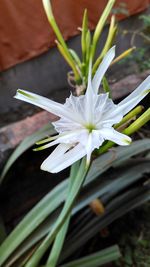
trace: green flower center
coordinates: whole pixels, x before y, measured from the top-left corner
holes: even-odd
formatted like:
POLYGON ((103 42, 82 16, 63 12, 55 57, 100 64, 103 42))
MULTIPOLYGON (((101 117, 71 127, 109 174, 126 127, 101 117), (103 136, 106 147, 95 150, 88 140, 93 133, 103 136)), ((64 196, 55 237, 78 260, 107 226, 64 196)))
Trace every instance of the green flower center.
POLYGON ((86 128, 86 130, 87 128, 90 134, 93 130, 97 130, 96 129, 95 125, 91 124, 89 124, 85 126, 86 128))

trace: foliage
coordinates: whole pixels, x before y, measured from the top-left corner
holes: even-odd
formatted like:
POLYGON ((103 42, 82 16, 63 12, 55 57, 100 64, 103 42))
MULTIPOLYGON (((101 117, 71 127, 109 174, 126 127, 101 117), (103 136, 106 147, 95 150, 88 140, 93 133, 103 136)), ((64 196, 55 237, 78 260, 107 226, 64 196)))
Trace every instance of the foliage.
MULTIPOLYGON (((73 210, 72 215, 76 215, 80 210, 81 212, 78 218, 78 223, 73 226, 74 231, 70 230, 60 260, 65 259, 74 252, 79 249, 91 238, 98 232, 117 218, 121 216, 130 210, 140 205, 149 199, 149 189, 147 186, 141 187, 141 184, 137 189, 136 182, 138 180, 142 182, 144 173, 149 172, 149 161, 142 159, 137 168, 136 163, 134 166, 134 159, 132 163, 128 163, 131 156, 135 156, 150 149, 150 143, 148 139, 134 142, 130 147, 118 147, 111 151, 94 160, 89 173, 86 178, 83 190, 73 210), (98 196, 105 206, 106 212, 103 216, 98 217, 92 216, 90 220, 86 218, 91 214, 91 210, 87 205, 98 196), (114 169, 114 174, 112 177, 108 177, 107 172, 105 172, 113 167, 114 169), (133 185, 129 191, 128 187, 132 185, 133 185), (124 170, 124 164, 127 168, 124 170), (104 172, 106 173, 104 177, 104 172)), ((0 264, 6 261, 8 265, 3 266, 13 266, 12 263, 15 262, 15 267, 22 267, 21 262, 29 257, 31 251, 35 250, 38 243, 49 231, 52 227, 59 213, 67 191, 67 179, 61 183, 43 198, 20 223, 6 239, 0 249, 1 258, 0 259, 0 264)))

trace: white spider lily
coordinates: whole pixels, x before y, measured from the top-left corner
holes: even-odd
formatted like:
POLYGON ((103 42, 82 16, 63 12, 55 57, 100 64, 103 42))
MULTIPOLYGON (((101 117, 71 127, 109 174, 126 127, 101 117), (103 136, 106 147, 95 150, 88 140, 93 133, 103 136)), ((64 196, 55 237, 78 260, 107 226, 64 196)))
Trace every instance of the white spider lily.
POLYGON ((51 142, 41 147, 44 148, 59 144, 46 160, 41 164, 41 169, 53 173, 58 172, 73 164, 76 161, 87 155, 87 164, 89 164, 92 152, 95 148, 99 148, 105 140, 110 140, 120 145, 129 145, 131 142, 131 138, 117 131, 113 127, 113 125, 120 122, 125 114, 126 114, 132 109, 148 94, 150 86, 150 76, 145 79, 137 89, 117 105, 110 99, 106 93, 102 94, 98 94, 98 90, 103 76, 108 68, 115 55, 115 47, 112 47, 105 56, 96 73, 93 79, 91 77, 91 66, 89 67, 88 86, 85 95, 83 95, 76 97, 71 94, 69 98, 67 98, 65 104, 61 104, 36 94, 19 89, 16 94, 15 98, 31 103, 44 109, 60 117, 60 119, 52 123, 59 134, 51 138, 51 142))

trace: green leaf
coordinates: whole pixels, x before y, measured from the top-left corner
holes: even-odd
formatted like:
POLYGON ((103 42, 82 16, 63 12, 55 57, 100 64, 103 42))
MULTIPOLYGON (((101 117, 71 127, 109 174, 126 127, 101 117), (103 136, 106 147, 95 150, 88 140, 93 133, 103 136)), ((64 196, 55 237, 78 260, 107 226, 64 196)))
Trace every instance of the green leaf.
POLYGON ((92 46, 92 58, 93 60, 95 55, 97 44, 101 34, 106 22, 108 17, 115 2, 115 0, 109 0, 99 20, 95 30, 94 32, 92 46))
POLYGON ((0 261, 0 265, 5 261, 18 246, 38 227, 48 216, 50 214, 64 201, 66 196, 67 190, 67 185, 68 181, 66 180, 65 180, 57 186, 38 203, 25 217, 10 234, 5 240, 1 247, 0 248, 0 256, 1 254, 0 261))
POLYGON ((110 247, 90 255, 82 258, 60 266, 61 267, 94 267, 98 267, 102 265, 118 259, 121 255, 118 246, 114 245, 115 246, 110 247))
POLYGON ((71 55, 79 68, 81 68, 81 62, 79 57, 76 52, 72 49, 69 49, 69 51, 71 54, 71 55))
MULTIPOLYGON (((68 181, 66 180, 58 185, 49 193, 31 210, 6 239, 0 248, 0 265, 14 252, 17 247, 16 253, 13 254, 12 257, 18 257, 42 238, 52 226, 54 222, 57 217, 57 211, 52 216, 51 214, 62 204, 66 197, 67 191, 67 185, 68 181), (49 220, 45 221, 50 214, 49 220), (44 222, 41 228, 40 225, 44 222), (25 243, 22 242, 26 239, 25 243)), ((117 147, 107 153, 104 154, 95 160, 93 162, 85 181, 84 186, 86 186, 100 176, 103 172, 107 170, 112 166, 116 167, 124 162, 132 156, 150 149, 150 140, 148 139, 138 141, 134 142, 128 147, 117 147)), ((88 198, 86 202, 86 193, 82 203, 85 205, 78 203, 80 208, 86 205, 87 201, 91 201, 92 197, 88 195, 88 198)), ((93 193, 93 197, 97 197, 97 193, 91 191, 91 196, 93 193)), ((104 187, 100 193, 106 193, 105 188, 104 187)), ((79 209, 75 208, 76 210, 76 213, 79 209)), ((111 182, 106 180, 107 183, 111 182)), ((107 192, 109 191, 107 187, 107 192)))
MULTIPOLYGON (((70 212, 65 222, 62 226, 60 230, 57 235, 52 247, 50 254, 48 258, 47 263, 48 264, 52 267, 55 267, 57 263, 62 249, 67 232, 70 221, 71 216, 71 212, 70 212)), ((78 172, 79 166, 79 161, 75 163, 74 163, 71 168, 71 171, 69 179, 68 193, 69 195, 70 189, 71 191, 74 185, 74 182, 78 172)))
MULTIPOLYGON (((149 199, 150 199, 150 193, 148 188, 140 186, 138 190, 136 189, 130 190, 127 188, 133 184, 142 177, 143 173, 149 172, 150 168, 149 161, 142 163, 129 168, 126 164, 126 173, 122 169, 122 173, 118 175, 117 180, 113 175, 111 180, 108 181, 108 185, 106 182, 106 185, 102 183, 96 184, 97 188, 97 192, 95 189, 95 196, 93 193, 93 199, 91 199, 89 188, 87 189, 89 194, 85 195, 91 201, 96 198, 99 197, 104 204, 106 212, 101 216, 94 218, 93 221, 85 218, 86 223, 83 224, 83 228, 79 229, 79 223, 80 221, 78 217, 78 230, 74 226, 73 230, 68 238, 68 242, 65 247, 61 256, 61 261, 63 261, 71 255, 75 251, 83 245, 98 232, 109 224, 113 221, 127 212, 132 209, 140 205, 149 199), (125 193, 121 192, 126 189, 127 189, 125 193), (109 203, 106 206, 105 203, 109 203)), ((75 209, 82 208, 81 201, 82 200, 78 200, 79 202, 75 208, 75 209)))
POLYGON ((85 63, 86 51, 86 35, 88 28, 88 20, 87 9, 85 9, 84 12, 82 24, 82 28, 81 41, 82 55, 83 63, 85 63))
POLYGON ((76 235, 72 236, 66 244, 65 248, 64 249, 60 260, 63 261, 67 258, 75 251, 81 247, 85 244, 101 230, 117 219, 133 209, 140 206, 141 205, 150 200, 150 194, 149 190, 141 190, 141 188, 137 189, 131 192, 127 192, 116 198, 115 198, 114 202, 112 199, 111 205, 111 209, 109 209, 109 206, 106 206, 107 212, 104 216, 100 217, 94 217, 92 220, 90 217, 90 220, 86 220, 86 224, 82 228, 80 231, 76 232, 76 235))
POLYGON ((86 166, 86 160, 87 159, 83 158, 77 173, 74 178, 74 182, 73 186, 68 194, 63 208, 54 226, 48 234, 44 240, 41 244, 36 251, 29 260, 25 266, 28 267, 36 267, 44 254, 47 250, 53 241, 55 237, 65 222, 68 216, 72 209, 73 205, 80 190, 84 181, 86 174, 88 170, 86 166))
POLYGON ((4 168, 0 177, 0 182, 1 184, 3 180, 9 170, 14 163, 25 151, 31 147, 38 141, 42 139, 47 136, 51 135, 55 133, 55 131, 52 125, 50 123, 46 125, 38 131, 31 135, 25 138, 14 151, 9 158, 4 168))
POLYGON ((6 236, 6 232, 4 223, 1 217, 0 218, 0 244, 5 240, 6 236))
POLYGON ((102 80, 103 88, 105 92, 109 94, 109 98, 112 98, 111 93, 111 92, 108 82, 107 78, 104 76, 102 80))

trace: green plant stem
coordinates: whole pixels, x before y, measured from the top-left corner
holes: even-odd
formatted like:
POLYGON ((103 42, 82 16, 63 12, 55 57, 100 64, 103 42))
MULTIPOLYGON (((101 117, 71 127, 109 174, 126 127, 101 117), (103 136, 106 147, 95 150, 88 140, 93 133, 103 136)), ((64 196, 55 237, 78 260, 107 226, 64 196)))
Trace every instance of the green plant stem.
POLYGON ((141 116, 128 127, 122 132, 125 134, 130 135, 137 131, 150 120, 150 108, 148 108, 141 116))
POLYGON ((74 74, 75 78, 77 84, 80 84, 80 80, 81 80, 79 73, 77 70, 76 65, 75 66, 73 59, 72 61, 72 56, 71 59, 68 55, 68 53, 66 53, 66 51, 62 45, 57 41, 56 40, 56 44, 59 51, 69 65, 72 69, 74 74))
POLYGON ((111 66, 116 63, 128 56, 134 51, 136 50, 136 47, 134 46, 126 50, 117 57, 111 62, 111 66))
POLYGON ((111 90, 110 89, 107 78, 105 77, 107 76, 103 76, 102 82, 104 91, 109 94, 109 98, 112 98, 111 90))
POLYGON ((103 265, 112 261, 117 260, 121 255, 118 246, 114 245, 114 246, 104 249, 99 252, 97 252, 79 259, 60 266, 61 267, 95 267, 103 265))
POLYGON ((138 106, 131 111, 125 116, 124 116, 122 120, 114 126, 115 129, 118 128, 124 124, 132 119, 136 116, 143 111, 144 107, 141 105, 138 106))
MULTIPOLYGON (((52 266, 50 267, 55 267, 57 263, 62 249, 67 232, 71 216, 71 211, 68 215, 68 216, 57 235, 55 240, 50 254, 47 261, 47 265, 52 266)), ((73 185, 74 187, 74 182, 76 175, 78 171, 79 165, 79 161, 72 165, 69 179, 68 194, 72 189, 73 185)))
POLYGON ((111 47, 114 40, 114 38, 116 34, 117 30, 117 26, 115 26, 115 16, 112 16, 110 25, 108 34, 107 39, 105 43, 104 47, 100 55, 97 59, 95 63, 94 64, 92 72, 93 76, 94 75, 97 69, 103 58, 107 52, 111 47))
POLYGON ((83 17, 82 26, 81 42, 82 54, 82 59, 83 63, 85 63, 86 55, 86 36, 88 29, 88 20, 87 9, 85 9, 83 17))
MULTIPOLYGON (((121 132, 123 133, 130 136, 132 134, 136 132, 137 131, 150 120, 150 107, 148 110, 144 112, 141 116, 128 127, 121 132)), ((106 144, 101 147, 96 152, 97 155, 104 153, 109 149, 115 145, 115 143, 111 141, 108 141, 106 144)))
POLYGON ((87 166, 86 165, 86 160, 87 159, 83 158, 75 180, 74 185, 68 196, 64 206, 61 213, 56 222, 52 230, 51 231, 44 240, 36 251, 30 259, 25 266, 26 267, 36 267, 40 261, 42 257, 53 241, 55 237, 59 231, 66 220, 68 216, 68 215, 71 211, 77 196, 81 188, 88 170, 87 166))
POLYGON ((63 50, 63 51, 62 55, 64 56, 65 54, 65 60, 68 59, 67 62, 67 63, 69 62, 72 64, 68 64, 71 66, 75 76, 76 81, 80 80, 80 76, 77 69, 76 70, 76 65, 70 53, 66 43, 61 33, 57 24, 54 16, 53 13, 51 5, 50 0, 43 0, 43 5, 49 22, 59 42, 60 43, 63 50))
POLYGON ((97 25, 93 36, 92 49, 92 58, 93 60, 95 55, 98 39, 99 41, 99 38, 103 29, 107 19, 113 6, 115 2, 115 0, 109 0, 107 5, 104 10, 97 25))

